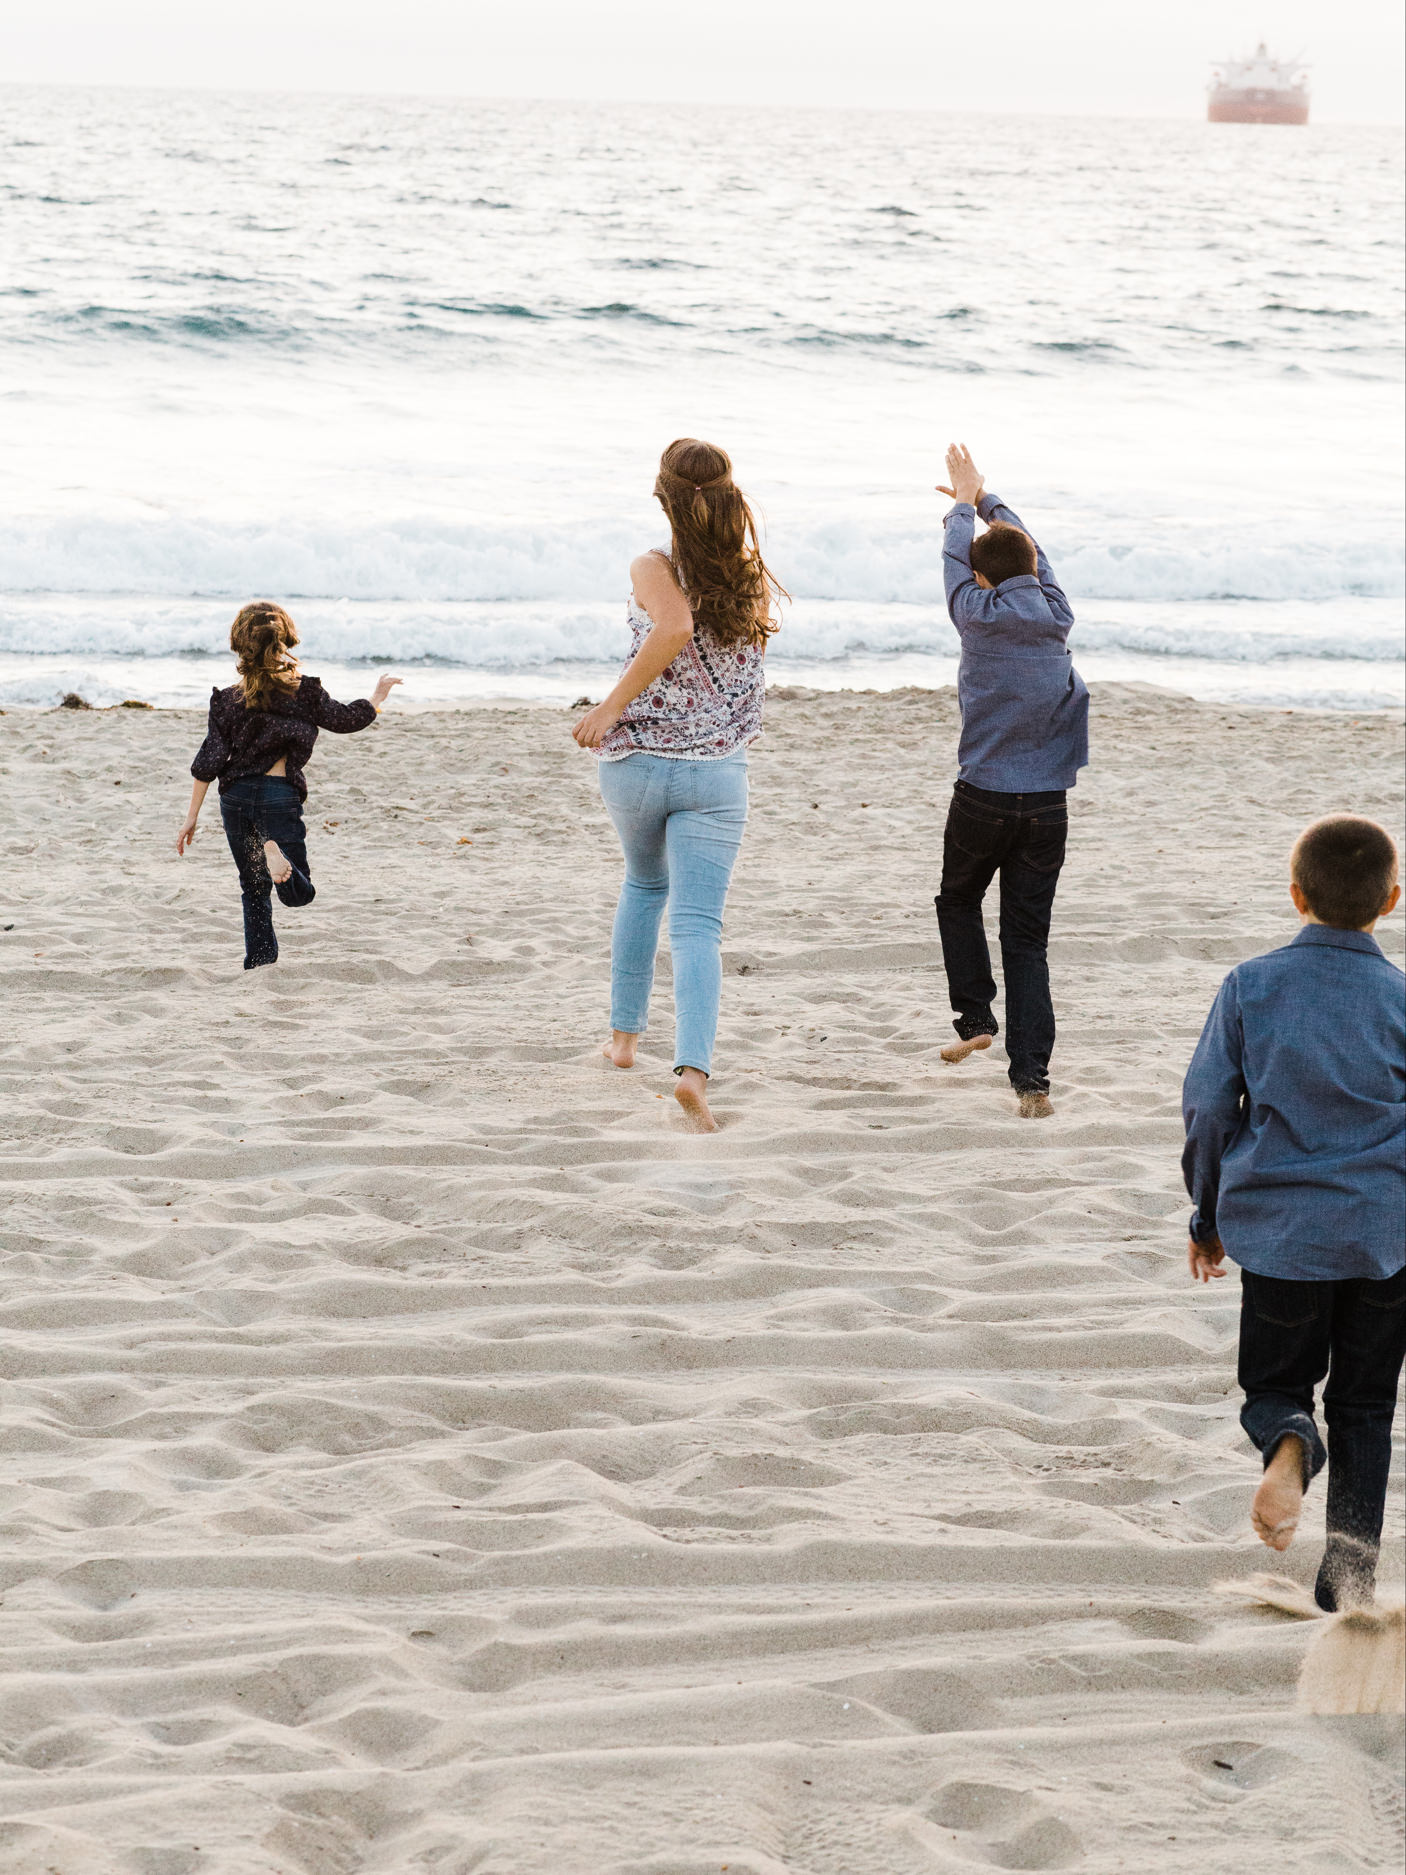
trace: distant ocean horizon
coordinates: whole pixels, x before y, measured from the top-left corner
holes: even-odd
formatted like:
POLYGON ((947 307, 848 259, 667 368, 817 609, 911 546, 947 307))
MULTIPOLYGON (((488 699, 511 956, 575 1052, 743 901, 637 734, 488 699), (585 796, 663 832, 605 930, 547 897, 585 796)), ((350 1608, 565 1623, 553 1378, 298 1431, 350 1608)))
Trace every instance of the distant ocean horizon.
POLYGON ((1401 138, 1399 128, 1214 126, 1163 119, 999 119, 853 111, 777 111, 9 88, 1 140, 8 267, 0 288, 0 394, 9 445, 0 469, 0 707, 49 704, 70 688, 93 700, 198 704, 227 669, 227 623, 244 598, 274 596, 295 613, 309 664, 353 683, 366 663, 401 667, 408 706, 483 697, 566 698, 599 685, 625 654, 627 563, 662 534, 649 492, 660 447, 680 433, 721 441, 765 519, 767 556, 794 598, 767 658, 773 681, 864 688, 953 681, 956 649, 942 602, 940 465, 946 441, 959 436, 1046 546, 1076 608, 1075 659, 1090 679, 1134 677, 1226 701, 1354 710, 1403 701, 1401 138))

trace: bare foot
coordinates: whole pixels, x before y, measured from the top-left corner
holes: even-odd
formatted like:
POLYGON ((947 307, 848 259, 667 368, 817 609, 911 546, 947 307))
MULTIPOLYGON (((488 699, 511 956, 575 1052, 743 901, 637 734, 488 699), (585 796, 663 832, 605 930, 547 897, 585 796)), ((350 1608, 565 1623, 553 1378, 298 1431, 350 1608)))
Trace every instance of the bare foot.
POLYGON ((681 1108, 691 1131, 710 1134, 718 1130, 717 1122, 711 1114, 706 1095, 708 1077, 696 1068, 685 1068, 677 1075, 674 1096, 681 1108))
POLYGON ((637 1042, 638 1038, 637 1034, 618 1031, 612 1031, 612 1040, 602 1046, 602 1055, 618 1068, 627 1069, 635 1065, 637 1042))
POLYGON ((269 872, 275 884, 286 882, 292 875, 292 866, 276 842, 267 839, 264 843, 264 851, 269 872))
POLYGON ((1298 1525, 1303 1497, 1303 1441, 1291 1434, 1281 1440, 1265 1470, 1252 1504, 1251 1519, 1254 1530, 1264 1544, 1281 1553, 1289 1547, 1298 1525))
POLYGON ((989 1048, 993 1038, 987 1033, 982 1033, 964 1039, 960 1039, 942 1048, 940 1054, 942 1060, 950 1064, 957 1064, 967 1059, 973 1052, 989 1048))
POLYGON ((1029 1119, 1051 1117, 1055 1111, 1047 1094, 1036 1091, 1021 1092, 1018 1098, 1018 1111, 1020 1117, 1029 1119))

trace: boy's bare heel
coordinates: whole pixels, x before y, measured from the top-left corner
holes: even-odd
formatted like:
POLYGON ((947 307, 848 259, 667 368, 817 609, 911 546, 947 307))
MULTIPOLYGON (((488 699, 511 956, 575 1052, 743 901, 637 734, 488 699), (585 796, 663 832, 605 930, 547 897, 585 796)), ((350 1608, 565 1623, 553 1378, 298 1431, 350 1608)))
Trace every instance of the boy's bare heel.
POLYGON ((1021 1118, 1029 1119, 1051 1117, 1055 1111, 1047 1093, 1032 1090, 1020 1093, 1018 1097, 1018 1111, 1021 1118))
POLYGON ((1290 1433, 1281 1439, 1264 1472, 1252 1504, 1251 1521, 1256 1534, 1271 1549, 1282 1552, 1289 1547, 1298 1526, 1304 1492, 1303 1441, 1290 1433))
POLYGON ((985 1032, 961 1039, 941 1048, 940 1059, 949 1064, 957 1064, 966 1060, 973 1052, 989 1048, 993 1039, 990 1034, 985 1032))
POLYGON ((276 884, 284 883, 291 877, 293 868, 280 847, 273 840, 267 840, 263 843, 266 861, 271 879, 276 884))

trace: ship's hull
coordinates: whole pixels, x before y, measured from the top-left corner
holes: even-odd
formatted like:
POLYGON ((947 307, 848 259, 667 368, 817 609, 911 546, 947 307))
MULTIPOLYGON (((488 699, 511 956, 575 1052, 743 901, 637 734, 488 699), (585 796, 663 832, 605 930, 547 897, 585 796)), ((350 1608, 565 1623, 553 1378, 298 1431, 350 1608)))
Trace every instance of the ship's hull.
POLYGON ((1298 92, 1239 91, 1222 89, 1212 93, 1208 105, 1208 121, 1222 123, 1241 123, 1303 125, 1309 121, 1308 97, 1298 92))

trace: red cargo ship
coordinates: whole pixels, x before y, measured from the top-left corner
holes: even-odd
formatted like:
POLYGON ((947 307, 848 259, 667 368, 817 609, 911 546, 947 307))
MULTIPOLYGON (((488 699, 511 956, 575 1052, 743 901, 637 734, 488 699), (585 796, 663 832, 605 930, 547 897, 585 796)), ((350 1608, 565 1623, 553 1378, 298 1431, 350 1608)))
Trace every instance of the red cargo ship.
POLYGON ((1226 62, 1214 72, 1209 88, 1207 117, 1209 122, 1304 125, 1309 121, 1308 79, 1301 60, 1281 61, 1271 58, 1264 43, 1259 44, 1252 58, 1226 62))

